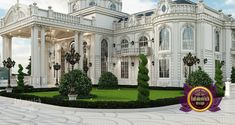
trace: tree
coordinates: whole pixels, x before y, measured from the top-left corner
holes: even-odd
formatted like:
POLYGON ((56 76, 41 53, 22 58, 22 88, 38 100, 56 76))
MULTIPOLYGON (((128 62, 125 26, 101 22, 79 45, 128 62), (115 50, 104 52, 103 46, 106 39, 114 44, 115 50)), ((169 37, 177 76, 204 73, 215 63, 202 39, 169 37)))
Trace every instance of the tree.
POLYGON ((27 67, 25 68, 29 71, 27 73, 30 77, 31 73, 31 57, 30 55, 29 62, 29 63, 27 67))
POLYGON ((215 84, 217 89, 217 94, 222 95, 224 94, 224 90, 222 89, 224 89, 224 85, 222 79, 223 81, 223 77, 222 73, 223 75, 222 69, 223 63, 219 61, 216 61, 216 65, 215 76, 215 82, 216 80, 215 84))
POLYGON ((235 83, 235 67, 232 67, 231 78, 231 82, 234 83, 235 83))
POLYGON ((23 68, 21 64, 18 65, 19 68, 17 78, 17 92, 24 92, 24 77, 25 73, 23 73, 23 68))
POLYGON ((149 71, 146 67, 146 66, 148 62, 147 57, 145 55, 141 54, 140 56, 139 54, 140 62, 138 74, 138 101, 142 102, 146 102, 149 101, 149 87, 148 80, 149 82, 149 77, 148 75, 149 71))

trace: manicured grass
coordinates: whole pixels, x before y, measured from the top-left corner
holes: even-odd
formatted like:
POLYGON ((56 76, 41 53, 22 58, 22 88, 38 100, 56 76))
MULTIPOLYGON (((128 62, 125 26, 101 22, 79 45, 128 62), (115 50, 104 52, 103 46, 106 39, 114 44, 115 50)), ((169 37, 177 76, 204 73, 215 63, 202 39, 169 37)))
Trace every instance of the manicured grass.
MULTIPOLYGON (((136 88, 126 88, 115 90, 103 90, 95 88, 93 88, 91 94, 95 95, 98 97, 91 99, 81 99, 84 100, 101 101, 133 101, 137 100, 137 95, 138 93, 136 88)), ((182 91, 180 90, 150 90, 150 99, 152 100, 166 98, 178 97, 183 96, 182 91)), ((50 92, 41 92, 27 93, 25 94, 33 95, 41 97, 51 97, 59 95, 59 92, 57 91, 54 91, 50 92)))

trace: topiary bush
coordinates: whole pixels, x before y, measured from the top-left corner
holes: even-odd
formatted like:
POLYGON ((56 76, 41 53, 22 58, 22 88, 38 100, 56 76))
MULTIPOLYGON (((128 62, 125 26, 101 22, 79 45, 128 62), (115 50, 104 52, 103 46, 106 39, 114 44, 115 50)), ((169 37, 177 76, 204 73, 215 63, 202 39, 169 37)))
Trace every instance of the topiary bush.
POLYGON ((217 63, 215 69, 216 67, 215 74, 215 82, 216 80, 215 84, 217 89, 216 92, 217 90, 217 95, 224 95, 224 86, 225 88, 223 81, 222 82, 223 78, 223 74, 222 69, 221 69, 223 65, 222 62, 218 61, 215 63, 217 63))
POLYGON ((74 70, 70 72, 63 75, 60 82, 59 91, 61 95, 66 96, 69 94, 78 94, 78 96, 89 96, 90 93, 92 89, 92 83, 90 78, 84 73, 80 70, 74 70), (74 86, 74 92, 76 93, 69 93, 72 91, 70 91, 72 86, 74 86))
POLYGON ((188 80, 187 80, 189 85, 194 86, 192 87, 201 86, 208 87, 212 85, 213 83, 212 79, 210 77, 206 72, 201 69, 201 67, 198 68, 200 69, 193 72, 189 75, 188 80))
POLYGON ((24 91, 24 76, 25 74, 23 72, 23 68, 21 64, 18 65, 19 68, 17 78, 17 86, 16 91, 20 93, 23 93, 24 91))
POLYGON ((235 83, 235 67, 232 67, 231 76, 231 82, 234 83, 235 83))
POLYGON ((98 88, 105 89, 114 89, 118 88, 118 79, 117 78, 113 73, 109 72, 106 72, 102 73, 102 74, 100 78, 99 77, 98 88))
POLYGON ((150 93, 149 91, 149 87, 148 80, 149 82, 149 77, 148 75, 149 71, 146 67, 146 66, 148 62, 147 57, 145 55, 141 54, 140 56, 139 54, 140 62, 138 74, 138 101, 143 102, 145 102, 149 101, 149 97, 150 93))

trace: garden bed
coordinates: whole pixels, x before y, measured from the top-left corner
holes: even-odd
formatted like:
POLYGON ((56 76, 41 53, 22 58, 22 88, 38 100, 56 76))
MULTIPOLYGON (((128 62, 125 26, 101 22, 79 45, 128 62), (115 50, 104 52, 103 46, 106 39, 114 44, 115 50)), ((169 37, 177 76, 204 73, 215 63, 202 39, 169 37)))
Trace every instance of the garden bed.
POLYGON ((95 95, 90 97, 89 99, 79 99, 76 101, 68 101, 67 99, 59 98, 58 99, 59 91, 33 92, 21 94, 13 93, 6 93, 4 92, 0 93, 1 96, 31 101, 38 100, 42 103, 54 105, 67 107, 86 108, 95 108, 116 109, 137 108, 157 107, 171 105, 175 104, 179 104, 179 98, 183 95, 181 90, 150 90, 150 101, 146 102, 145 103, 136 101, 137 99, 137 90, 134 88, 124 88, 117 90, 100 90, 96 88, 92 88, 94 89, 91 91, 91 95, 95 95))

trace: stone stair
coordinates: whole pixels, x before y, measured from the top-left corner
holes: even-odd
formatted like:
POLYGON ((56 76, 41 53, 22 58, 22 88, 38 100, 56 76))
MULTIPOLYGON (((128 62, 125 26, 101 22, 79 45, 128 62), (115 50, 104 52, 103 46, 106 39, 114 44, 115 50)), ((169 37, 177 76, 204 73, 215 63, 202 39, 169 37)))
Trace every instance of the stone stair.
POLYGON ((231 93, 235 93, 235 83, 232 83, 231 86, 231 93))

